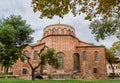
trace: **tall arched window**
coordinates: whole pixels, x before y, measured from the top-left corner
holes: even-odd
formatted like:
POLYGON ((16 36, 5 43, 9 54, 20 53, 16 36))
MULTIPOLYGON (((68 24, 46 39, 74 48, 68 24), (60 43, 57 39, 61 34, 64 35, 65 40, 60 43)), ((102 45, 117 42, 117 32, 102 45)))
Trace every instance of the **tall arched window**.
POLYGON ((79 54, 77 53, 75 53, 73 57, 74 61, 74 69, 76 72, 76 69, 78 73, 79 72, 80 64, 79 58, 79 54))
POLYGON ((34 55, 33 59, 36 60, 38 57, 38 52, 36 51, 34 51, 34 55))
POLYGON ((58 53, 57 56, 59 64, 60 64, 59 69, 63 69, 64 67, 64 54, 62 53, 58 53))
POLYGON ((97 61, 98 61, 98 52, 96 50, 94 53, 94 60, 97 61))
POLYGON ((30 58, 29 55, 29 54, 27 50, 26 51, 25 50, 23 54, 25 58, 26 59, 30 58))
POLYGON ((86 51, 83 51, 82 57, 84 62, 86 59, 86 51))

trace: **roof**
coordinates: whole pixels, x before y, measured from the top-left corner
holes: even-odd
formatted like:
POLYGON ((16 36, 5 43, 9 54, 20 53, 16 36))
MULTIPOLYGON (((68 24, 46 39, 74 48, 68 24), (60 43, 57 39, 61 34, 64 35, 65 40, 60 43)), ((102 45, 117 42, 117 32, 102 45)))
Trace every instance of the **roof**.
POLYGON ((51 24, 53 25, 49 25, 44 28, 44 30, 49 27, 54 26, 66 26, 72 28, 75 32, 75 30, 72 26, 64 24, 51 24))

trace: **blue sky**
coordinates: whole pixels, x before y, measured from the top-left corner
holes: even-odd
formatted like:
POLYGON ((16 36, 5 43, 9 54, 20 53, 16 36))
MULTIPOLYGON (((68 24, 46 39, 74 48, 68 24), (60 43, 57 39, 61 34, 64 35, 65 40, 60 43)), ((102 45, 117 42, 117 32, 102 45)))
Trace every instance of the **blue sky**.
POLYGON ((58 23, 59 19, 61 24, 65 24, 70 25, 75 28, 75 31, 76 35, 79 39, 79 40, 90 43, 94 43, 96 45, 104 45, 109 48, 112 44, 114 42, 118 40, 113 36, 111 37, 108 37, 104 40, 102 40, 98 42, 97 43, 94 37, 95 36, 91 34, 91 29, 90 31, 89 26, 90 22, 89 21, 85 21, 83 17, 85 16, 83 14, 79 16, 73 17, 72 14, 66 15, 65 15, 63 19, 62 19, 58 17, 54 17, 53 19, 49 19, 45 18, 41 19, 39 17, 39 13, 34 13, 32 8, 31 5, 31 0, 0 0, 0 18, 4 18, 10 16, 12 14, 17 15, 21 15, 23 19, 27 20, 27 23, 31 25, 31 26, 35 31, 36 32, 32 35, 34 38, 34 42, 36 42, 36 41, 41 39, 43 32, 43 28, 47 26, 47 25, 54 24, 58 23))

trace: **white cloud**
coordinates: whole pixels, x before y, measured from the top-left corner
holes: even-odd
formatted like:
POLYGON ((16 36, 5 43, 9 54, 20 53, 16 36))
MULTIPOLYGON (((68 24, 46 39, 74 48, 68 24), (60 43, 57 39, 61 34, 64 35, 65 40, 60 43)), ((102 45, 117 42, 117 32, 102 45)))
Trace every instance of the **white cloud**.
POLYGON ((89 43, 93 43, 99 45, 104 45, 108 47, 110 47, 111 46, 113 42, 117 40, 115 37, 108 38, 105 40, 99 41, 101 42, 96 42, 93 35, 92 35, 90 30, 89 27, 89 21, 85 21, 83 17, 85 16, 83 14, 79 16, 73 17, 71 14, 64 16, 64 19, 59 18, 60 17, 55 17, 52 19, 46 19, 48 18, 40 19, 39 17, 39 13, 34 13, 31 6, 31 0, 0 0, 0 18, 7 17, 12 14, 19 15, 20 15, 24 18, 23 19, 27 20, 27 23, 30 24, 35 31, 35 33, 33 33, 33 34, 35 41, 40 40, 42 36, 43 32, 44 31, 42 31, 45 26, 52 24, 54 24, 58 23, 58 20, 60 19, 61 24, 65 24, 70 25, 74 27, 76 32, 76 36, 80 39, 78 40, 84 41, 89 43))

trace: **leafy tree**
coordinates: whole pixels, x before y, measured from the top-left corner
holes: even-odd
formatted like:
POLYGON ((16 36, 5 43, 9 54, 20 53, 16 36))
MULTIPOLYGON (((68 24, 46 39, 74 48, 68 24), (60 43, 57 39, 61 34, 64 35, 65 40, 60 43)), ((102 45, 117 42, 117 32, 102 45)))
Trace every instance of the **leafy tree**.
POLYGON ((16 31, 11 25, 7 24, 8 25, 4 24, 1 24, 0 27, 0 42, 5 43, 3 44, 8 45, 14 42, 15 40, 16 35, 16 31))
POLYGON ((63 16, 69 13, 72 13, 75 17, 78 14, 85 13, 86 15, 85 19, 87 19, 91 20, 91 19, 99 16, 100 17, 105 18, 112 17, 113 15, 118 13, 120 9, 120 0, 32 0, 32 5, 34 12, 38 12, 36 11, 40 12, 40 16, 41 18, 44 17, 52 18, 54 16, 58 16, 62 18, 65 17, 63 16))
POLYGON ((112 69, 113 76, 114 74, 115 76, 114 68, 114 64, 117 64, 119 61, 120 60, 116 57, 115 56, 110 50, 106 50, 106 54, 105 52, 107 62, 109 63, 112 69))
MULTIPOLYGON (((1 56, 5 54, 5 48, 4 48, 4 45, 0 42, 0 56, 1 56)), ((1 57, 0 57, 1 58, 1 57)), ((1 59, 0 59, 1 60, 1 59)), ((1 61, 0 62, 1 62, 1 61)))
POLYGON ((4 54, 1 54, 0 59, 2 62, 2 66, 3 66, 6 68, 4 69, 7 74, 8 68, 12 66, 14 61, 13 62, 12 57, 13 55, 15 59, 16 55, 15 57, 13 53, 16 49, 15 48, 11 43, 13 43, 15 41, 16 33, 15 29, 11 26, 9 25, 1 24, 0 27, 0 43, 1 41, 3 45, 4 42, 4 47, 5 51, 4 49, 4 54))
MULTIPOLYGON (((5 50, 4 46, 0 41, 0 66, 2 66, 2 65, 3 61, 3 55, 5 55, 5 50)), ((2 67, 1 67, 1 71, 2 69, 2 67)))
POLYGON ((7 25, 8 24, 13 27, 16 31, 16 35, 15 40, 13 43, 15 46, 20 47, 32 42, 33 38, 29 35, 32 34, 34 32, 31 28, 29 24, 26 24, 26 20, 23 20, 21 16, 19 16, 11 15, 11 16, 4 19, 3 20, 3 25, 7 25))
POLYGON ((120 50, 120 44, 119 46, 120 42, 120 41, 118 41, 114 43, 113 44, 112 46, 108 51, 107 48, 105 53, 107 62, 111 65, 112 70, 113 74, 113 77, 115 75, 114 68, 114 64, 119 64, 120 62, 120 58, 118 57, 119 55, 118 54, 120 53, 118 53, 120 50))
POLYGON ((94 20, 91 24, 90 29, 91 29, 93 34, 94 34, 97 41, 99 41, 101 39, 105 39, 105 37, 113 35, 116 35, 120 40, 120 29, 119 31, 120 23, 120 0, 32 0, 32 4, 31 2, 34 12, 40 12, 40 18, 46 17, 49 18, 53 18, 53 16, 58 16, 62 18, 67 14, 72 13, 74 16, 79 15, 82 13, 86 14, 85 19, 87 20, 91 20, 95 18, 99 18, 101 20, 94 20))
POLYGON ((33 31, 30 26, 31 25, 26 24, 26 21, 21 19, 23 18, 20 16, 10 15, 12 16, 2 19, 2 22, 0 24, 0 41, 4 46, 5 52, 6 53, 0 56, 0 57, 2 61, 2 66, 4 66, 6 70, 6 74, 8 72, 8 68, 12 66, 16 61, 19 57, 20 54, 21 56, 21 51, 27 44, 32 42, 32 37, 30 35, 33 31))
POLYGON ((111 50, 107 50, 105 54, 107 62, 109 63, 112 69, 113 75, 115 73, 113 63, 115 63, 115 56, 109 51, 111 50))
POLYGON ((111 49, 110 47, 111 52, 112 52, 118 56, 119 58, 120 56, 120 41, 117 41, 113 43, 111 49))
POLYGON ((54 55, 55 50, 51 48, 48 48, 45 52, 45 48, 48 47, 44 45, 44 46, 40 51, 38 54, 39 58, 38 60, 39 60, 38 64, 35 66, 33 66, 31 62, 30 63, 31 59, 32 58, 25 56, 27 59, 27 61, 30 67, 32 72, 31 71, 32 79, 33 81, 35 79, 34 75, 35 73, 35 71, 39 66, 41 69, 40 68, 41 72, 39 73, 42 73, 42 65, 45 65, 47 63, 55 68, 58 68, 59 64, 56 56, 54 56, 55 54, 54 55))
POLYGON ((90 23, 90 27, 88 27, 92 30, 92 34, 94 34, 97 41, 101 40, 99 39, 104 40, 106 37, 114 35, 119 39, 120 39, 120 13, 119 15, 114 17, 114 18, 105 19, 101 20, 94 20, 94 21, 90 23))

